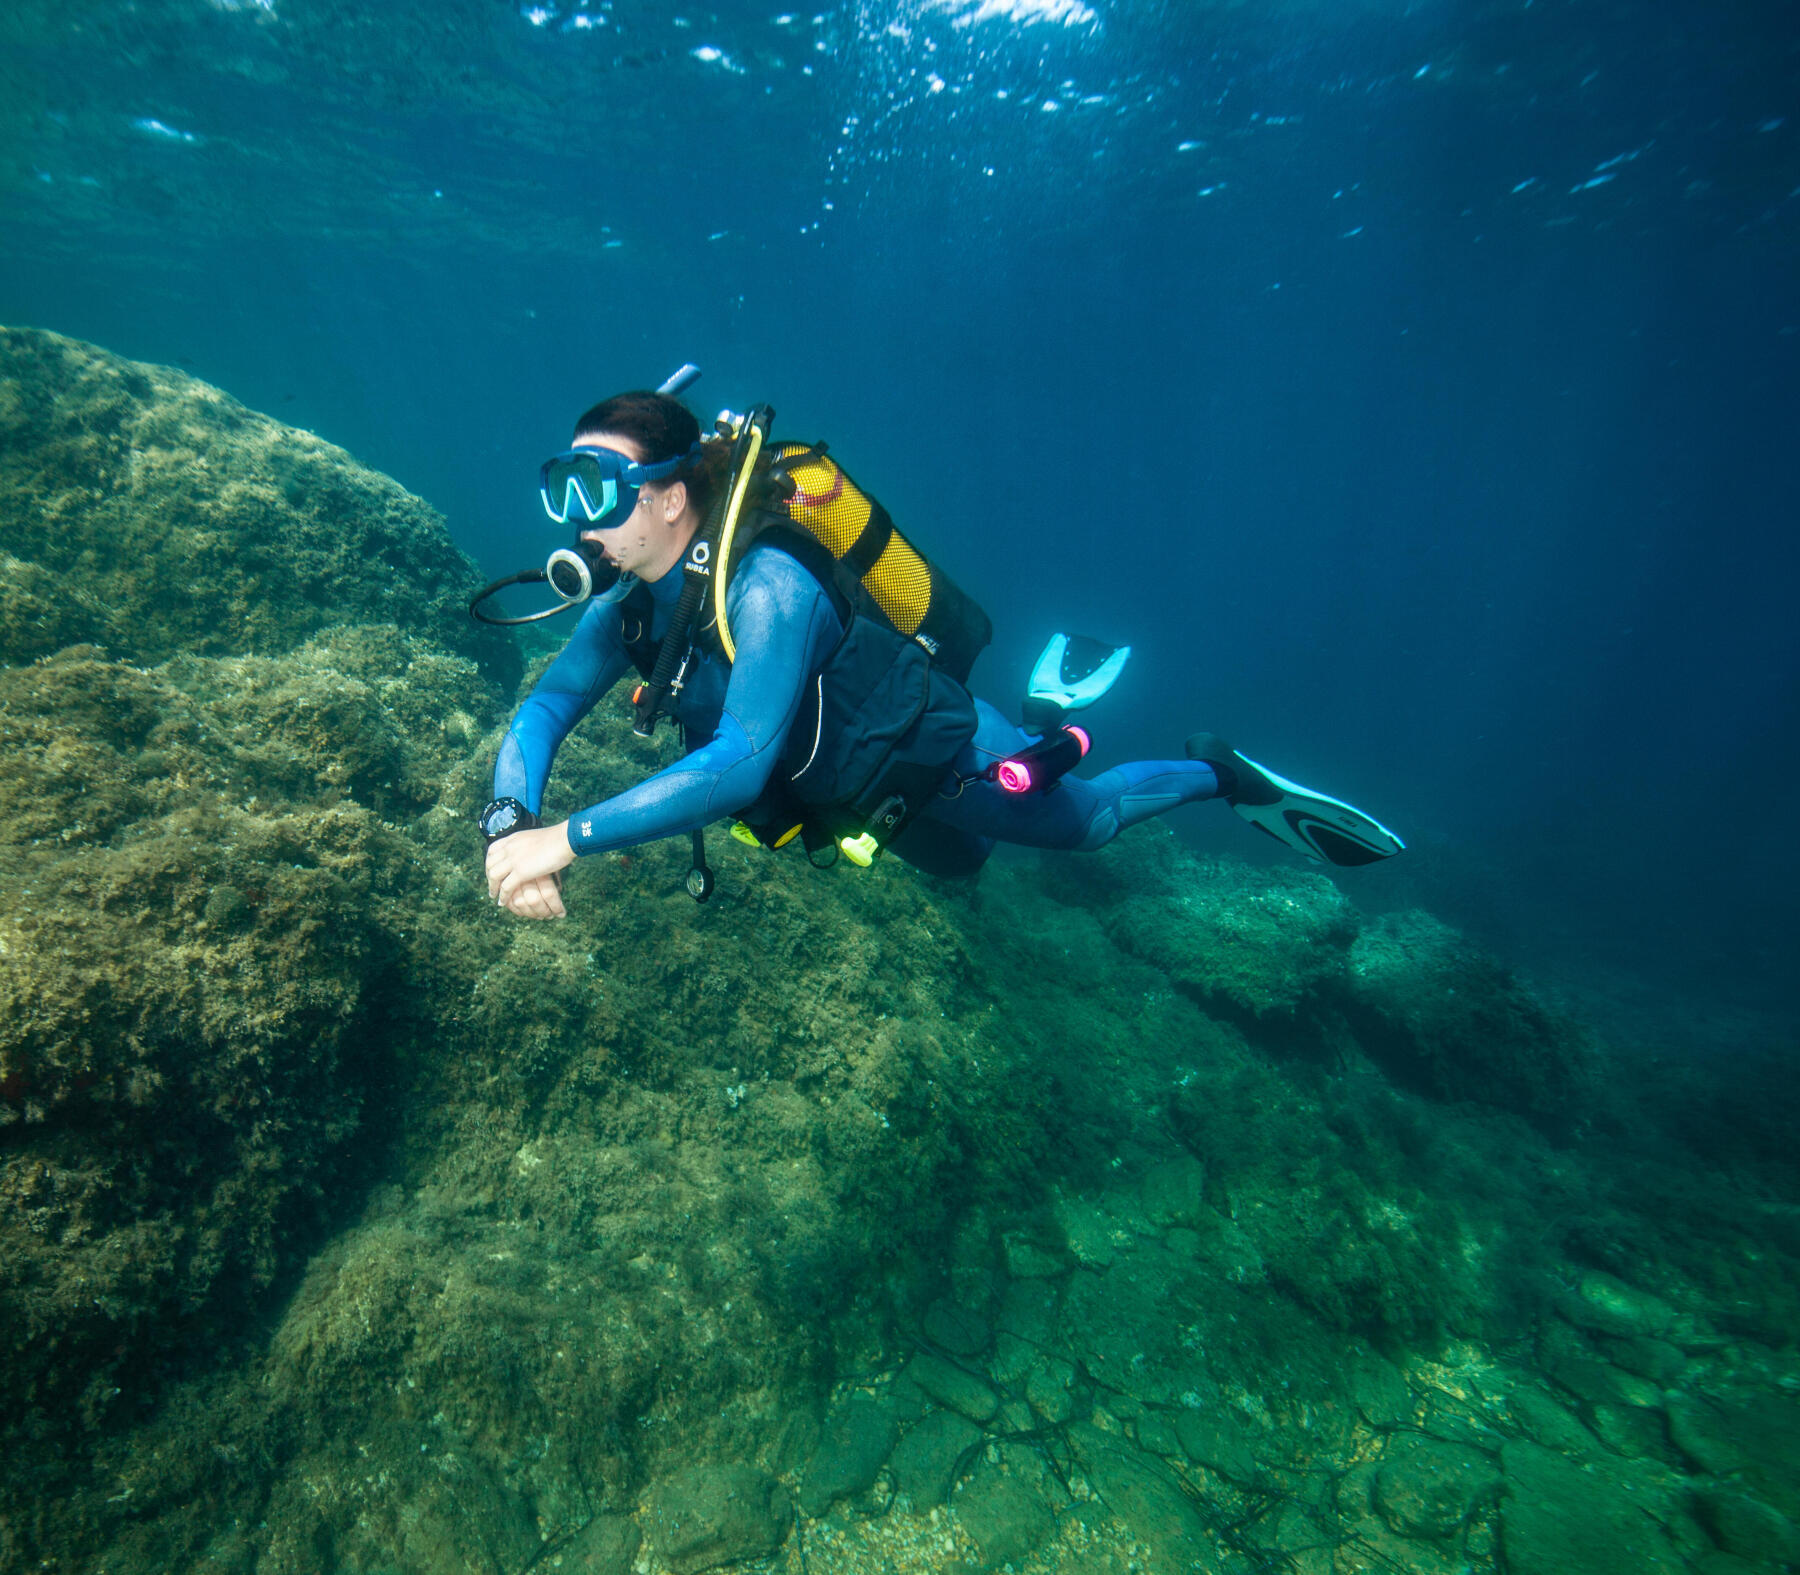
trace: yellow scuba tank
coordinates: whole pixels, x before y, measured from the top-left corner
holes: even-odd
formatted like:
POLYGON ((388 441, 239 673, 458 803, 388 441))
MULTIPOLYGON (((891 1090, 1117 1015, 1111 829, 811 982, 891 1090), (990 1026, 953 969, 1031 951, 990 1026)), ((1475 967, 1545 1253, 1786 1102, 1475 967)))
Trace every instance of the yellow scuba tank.
POLYGON ((787 526, 803 532, 831 555, 841 584, 858 588, 857 602, 923 648, 936 668, 965 684, 975 659, 992 638, 992 624, 982 608, 922 555, 898 529, 880 502, 862 490, 821 445, 786 442, 770 446, 759 502, 750 520, 742 518, 744 477, 740 475, 727 516, 719 557, 726 570, 716 581, 714 603, 717 632, 728 660, 734 652, 724 598, 735 561, 755 538, 772 526, 787 526))

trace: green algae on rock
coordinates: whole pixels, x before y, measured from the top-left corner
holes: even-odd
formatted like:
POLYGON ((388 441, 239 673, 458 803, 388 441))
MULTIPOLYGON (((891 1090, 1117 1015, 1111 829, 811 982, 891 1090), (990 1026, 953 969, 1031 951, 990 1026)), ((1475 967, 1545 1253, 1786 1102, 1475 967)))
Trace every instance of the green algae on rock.
MULTIPOLYGON (((510 696, 511 646, 472 644, 450 584, 473 573, 404 493, 190 382, 46 336, 12 335, 0 511, 0 604, 17 611, 0 671, 0 819, 10 857, 0 883, 0 1309, 0 1566, 119 1572, 701 1570, 747 1559, 819 1575, 1012 1564, 1030 1575, 1182 1570, 1567 1571, 1608 1536, 1644 1568, 1774 1568, 1795 1523, 1792 1321, 1798 1252, 1777 1199, 1582 1135, 1614 1095, 1599 1050, 1463 939, 1418 916, 1368 923, 1322 878, 1198 859, 1151 826, 1098 856, 992 866, 972 889, 886 865, 828 874, 726 843, 708 908, 683 895, 684 846, 582 861, 564 925, 517 925, 482 902, 475 810, 510 696), (366 506, 384 544, 442 566, 441 616, 399 612, 386 577, 335 582, 340 524, 366 506), (134 591, 95 539, 53 564, 46 529, 111 529, 133 497, 171 553, 134 591), (222 565, 265 571, 267 508, 314 579, 248 606, 222 565), (164 606, 156 588, 197 550, 175 513, 191 487, 214 574, 164 606)), ((603 704, 562 754, 558 801, 589 802, 654 768, 617 707, 603 704)))
POLYGON ((1476 1099, 1556 1124, 1579 1122, 1598 1099, 1598 1070, 1590 1044, 1574 1023, 1552 1012, 1487 955, 1430 915, 1415 912, 1385 916, 1363 930, 1349 952, 1348 983, 1357 1008, 1374 1016, 1365 1036, 1371 1052, 1402 1076, 1442 1099, 1476 1099))
POLYGON ((277 655, 331 624, 393 624, 482 662, 506 688, 518 678, 512 643, 458 615, 474 579, 473 564, 449 542, 435 512, 389 479, 358 465, 338 447, 246 409, 223 393, 175 369, 130 362, 61 335, 0 327, 0 509, 7 552, 32 568, 19 570, 7 559, 4 595, 29 597, 46 612, 0 623, 1 657, 14 662, 45 653, 61 633, 103 644, 116 656, 151 662, 179 653, 277 655))

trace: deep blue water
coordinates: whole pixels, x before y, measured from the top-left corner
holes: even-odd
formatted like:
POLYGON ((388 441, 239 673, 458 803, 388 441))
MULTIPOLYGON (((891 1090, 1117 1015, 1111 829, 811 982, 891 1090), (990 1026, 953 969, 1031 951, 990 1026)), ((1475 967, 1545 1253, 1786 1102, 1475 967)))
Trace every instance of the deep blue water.
MULTIPOLYGON (((989 605, 999 629, 977 687, 1010 702, 1042 640, 1060 626, 1134 644, 1134 667, 1094 722, 1101 759, 1168 753, 1204 725, 1285 773, 1362 803, 1407 835, 1414 853, 1355 881, 1368 906, 1424 902, 1535 968, 1572 979, 1651 978, 1699 1000, 1792 1009, 1800 459, 1800 35, 1790 6, 1595 3, 1206 5, 1000 0, 844 4, 818 12, 419 0, 141 0, 133 9, 14 0, 0 29, 0 321, 48 327, 191 370, 247 402, 333 439, 430 499, 489 573, 527 565, 554 543, 534 496, 535 466, 594 398, 699 361, 698 409, 772 401, 783 434, 823 438, 914 537, 989 605)), ((1206 847, 1264 856, 1224 811, 1193 809, 1179 827, 1206 847)))

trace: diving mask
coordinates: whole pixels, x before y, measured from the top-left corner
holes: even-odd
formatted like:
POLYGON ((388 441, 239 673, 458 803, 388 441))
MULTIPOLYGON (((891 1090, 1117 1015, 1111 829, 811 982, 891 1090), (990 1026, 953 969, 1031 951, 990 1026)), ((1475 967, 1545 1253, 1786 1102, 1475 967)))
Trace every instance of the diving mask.
POLYGON ((545 460, 540 471, 540 495, 547 514, 555 523, 567 523, 572 516, 585 516, 586 528, 610 529, 622 523, 636 507, 641 486, 670 477, 699 446, 685 454, 649 464, 635 462, 612 448, 577 447, 545 460))

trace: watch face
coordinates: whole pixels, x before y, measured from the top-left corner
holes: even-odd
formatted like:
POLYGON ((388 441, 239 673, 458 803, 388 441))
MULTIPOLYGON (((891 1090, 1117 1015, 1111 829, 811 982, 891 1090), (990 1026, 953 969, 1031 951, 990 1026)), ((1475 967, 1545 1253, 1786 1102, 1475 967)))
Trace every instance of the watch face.
POLYGON ((502 835, 510 831, 517 825, 522 808, 516 801, 508 799, 499 801, 489 806, 482 817, 481 830, 490 838, 502 835))

